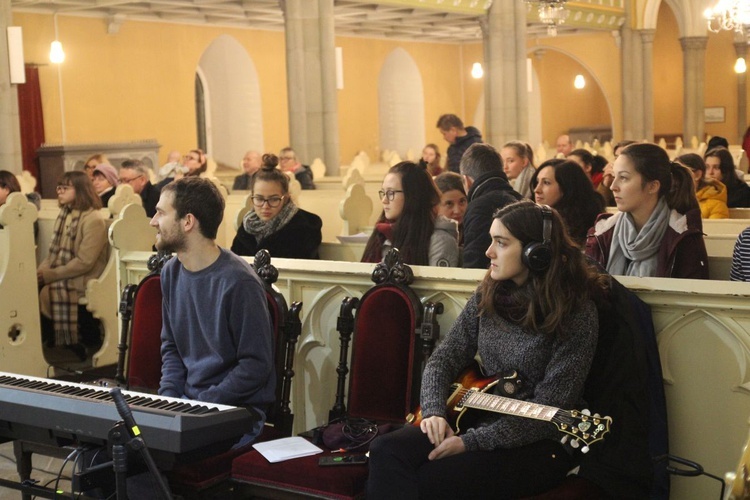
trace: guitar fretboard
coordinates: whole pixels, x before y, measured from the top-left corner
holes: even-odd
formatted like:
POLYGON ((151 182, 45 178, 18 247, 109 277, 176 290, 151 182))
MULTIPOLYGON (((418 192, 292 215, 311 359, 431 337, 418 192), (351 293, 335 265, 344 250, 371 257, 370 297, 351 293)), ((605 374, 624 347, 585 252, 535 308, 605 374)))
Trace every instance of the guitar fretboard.
POLYGON ((461 405, 465 407, 530 418, 547 421, 552 421, 559 409, 554 407, 512 399, 476 391, 467 391, 468 394, 461 400, 461 405))

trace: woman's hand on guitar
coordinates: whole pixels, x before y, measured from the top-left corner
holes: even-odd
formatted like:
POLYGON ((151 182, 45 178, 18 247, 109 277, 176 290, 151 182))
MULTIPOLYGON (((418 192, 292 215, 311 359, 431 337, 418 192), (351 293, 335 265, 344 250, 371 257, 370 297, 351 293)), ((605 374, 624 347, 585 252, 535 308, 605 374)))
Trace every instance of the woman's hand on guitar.
POLYGON ((448 437, 453 436, 454 433, 452 429, 445 418, 437 416, 432 416, 425 419, 420 423, 420 427, 423 433, 427 434, 429 440, 436 448, 448 437))
POLYGON ((466 449, 463 440, 456 435, 448 437, 428 455, 428 460, 434 460, 462 453, 466 451, 466 449))

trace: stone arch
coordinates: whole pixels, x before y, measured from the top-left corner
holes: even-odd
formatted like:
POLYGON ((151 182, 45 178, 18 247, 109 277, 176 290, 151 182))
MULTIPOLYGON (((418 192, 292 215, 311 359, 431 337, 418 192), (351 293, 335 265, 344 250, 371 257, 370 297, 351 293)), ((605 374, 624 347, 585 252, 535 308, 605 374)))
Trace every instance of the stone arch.
MULTIPOLYGON (((567 57, 579 64, 586 72, 590 78, 592 83, 594 83, 601 92, 605 101, 606 106, 613 137, 619 137, 621 132, 621 124, 615 118, 611 99, 618 98, 620 94, 609 96, 605 90, 605 88, 600 79, 593 69, 575 53, 557 47, 546 45, 537 45, 527 50, 527 55, 531 56, 541 50, 542 54, 550 52, 554 52, 567 57)), ((539 92, 539 80, 535 70, 532 70, 534 86, 530 100, 535 98, 534 92, 539 92)), ((543 112, 544 103, 541 103, 541 97, 538 97, 539 101, 539 115, 543 112)), ((531 147, 537 147, 533 143, 531 147)))
POLYGON ((263 151, 263 131, 260 89, 258 76, 254 63, 243 46, 234 38, 228 35, 220 35, 206 48, 199 61, 197 71, 204 85, 207 128, 207 144, 211 145, 209 154, 220 164, 238 168, 240 160, 248 149, 263 151))
POLYGON ((424 106, 424 93, 421 75, 415 61, 404 48, 395 48, 386 58, 380 71, 378 79, 378 97, 380 144, 381 150, 388 150, 397 151, 402 158, 406 157, 408 151, 422 151, 425 141, 424 106))

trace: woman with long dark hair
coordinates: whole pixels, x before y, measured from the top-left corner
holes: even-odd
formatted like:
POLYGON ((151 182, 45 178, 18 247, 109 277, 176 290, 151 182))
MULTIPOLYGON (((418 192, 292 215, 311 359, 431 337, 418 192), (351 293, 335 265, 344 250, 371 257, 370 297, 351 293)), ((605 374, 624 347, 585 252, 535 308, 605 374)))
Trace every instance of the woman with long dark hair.
POLYGON ((604 200, 595 190, 590 180, 577 163, 560 159, 552 159, 541 164, 532 179, 531 184, 535 201, 539 204, 546 204, 556 209, 565 223, 572 239, 583 249, 585 245, 588 229, 592 227, 598 215, 605 211, 604 200))
POLYGON ((675 161, 686 167, 691 171, 695 185, 696 193, 703 219, 724 219, 729 218, 729 210, 727 204, 727 190, 724 184, 718 180, 706 177, 706 166, 704 160, 698 155, 693 153, 689 153, 676 157, 675 161))
POLYGON ((458 234, 456 222, 436 214, 441 199, 441 195, 432 178, 424 168, 412 162, 404 161, 391 167, 384 179, 379 195, 383 206, 383 210, 365 247, 362 262, 380 262, 389 248, 398 248, 405 263, 413 265, 425 265, 445 267, 454 267, 459 265, 458 234))
POLYGON ((79 306, 78 299, 84 295, 88 281, 100 276, 108 260, 109 252, 105 222, 100 212, 101 202, 89 177, 83 171, 69 171, 61 176, 56 189, 60 211, 54 225, 53 236, 48 255, 37 269, 38 282, 41 289, 39 298, 42 317, 42 340, 49 346, 55 345, 68 347, 83 361, 87 356, 86 347, 97 347, 102 344, 98 326, 84 306, 79 306))
POLYGON ((615 214, 602 214, 589 232, 585 252, 599 262, 610 274, 643 277, 665 277, 708 279, 708 259, 702 231, 702 222, 691 173, 687 168, 670 160, 665 151, 656 144, 638 143, 625 147, 614 164, 614 180, 611 186, 619 212, 615 214))
POLYGON ((704 157, 704 161, 706 165, 706 178, 714 179, 724 184, 727 190, 727 206, 730 208, 746 208, 750 207, 750 187, 744 181, 739 178, 735 169, 734 161, 732 155, 729 150, 723 147, 718 147, 709 150, 704 157))
POLYGON ((274 154, 266 154, 262 156, 263 166, 251 177, 250 186, 253 209, 245 215, 232 244, 231 250, 238 255, 253 256, 261 249, 267 249, 273 258, 318 259, 318 251, 322 238, 321 229, 323 224, 319 216, 301 209, 294 203, 289 194, 289 177, 276 167, 279 161, 274 154))
POLYGON ((490 230, 492 242, 486 252, 491 262, 490 269, 443 341, 429 359, 423 374, 421 393, 422 420, 419 426, 408 426, 378 438, 372 443, 367 497, 371 499, 462 498, 516 498, 534 495, 551 489, 563 480, 574 465, 573 457, 561 444, 555 427, 539 420, 480 412, 475 422, 458 436, 447 422, 452 381, 479 355, 486 373, 501 374, 514 370, 523 375, 525 384, 512 397, 527 403, 571 409, 581 404, 585 381, 596 349, 598 330, 598 311, 589 296, 605 288, 602 276, 590 267, 581 251, 569 238, 561 218, 554 209, 523 200, 497 211, 490 230))

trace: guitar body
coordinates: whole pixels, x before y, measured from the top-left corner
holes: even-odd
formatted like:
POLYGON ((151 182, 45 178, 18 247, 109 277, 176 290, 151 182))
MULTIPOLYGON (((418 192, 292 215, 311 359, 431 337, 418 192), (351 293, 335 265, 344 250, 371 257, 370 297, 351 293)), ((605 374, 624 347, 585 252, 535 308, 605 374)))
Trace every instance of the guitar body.
MULTIPOLYGON (((458 406, 468 390, 490 393, 506 397, 513 397, 518 391, 522 383, 518 376, 517 372, 513 371, 505 375, 485 376, 482 372, 479 363, 475 361, 460 373, 456 381, 450 387, 451 392, 447 402, 448 411, 447 418, 449 424, 453 427, 457 435, 460 431, 459 422, 461 422, 464 429, 473 427, 474 420, 472 416, 475 412, 470 412, 466 415, 468 408, 458 406)), ((423 418, 420 406, 414 412, 406 416, 407 423, 419 426, 423 418)))

